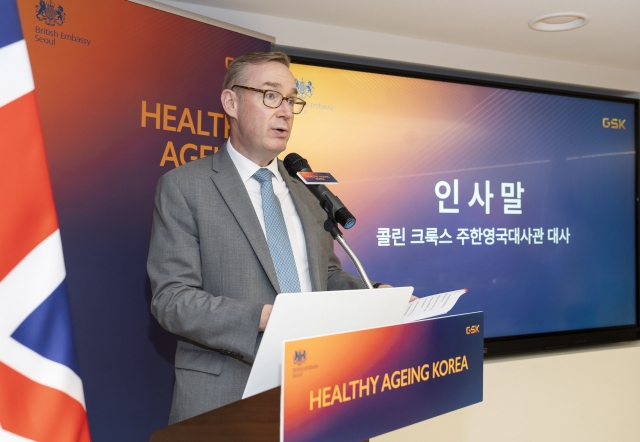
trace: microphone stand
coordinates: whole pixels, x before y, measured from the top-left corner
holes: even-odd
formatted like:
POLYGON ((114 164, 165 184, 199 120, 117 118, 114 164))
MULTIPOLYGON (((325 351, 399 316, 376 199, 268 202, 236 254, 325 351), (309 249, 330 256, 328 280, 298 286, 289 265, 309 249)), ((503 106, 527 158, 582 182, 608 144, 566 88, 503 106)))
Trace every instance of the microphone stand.
POLYGON ((354 264, 364 284, 367 289, 373 289, 373 285, 367 275, 362 264, 344 238, 341 231, 339 230, 337 222, 331 215, 331 211, 328 211, 328 217, 324 224, 324 229, 332 235, 332 236, 342 247, 354 264))

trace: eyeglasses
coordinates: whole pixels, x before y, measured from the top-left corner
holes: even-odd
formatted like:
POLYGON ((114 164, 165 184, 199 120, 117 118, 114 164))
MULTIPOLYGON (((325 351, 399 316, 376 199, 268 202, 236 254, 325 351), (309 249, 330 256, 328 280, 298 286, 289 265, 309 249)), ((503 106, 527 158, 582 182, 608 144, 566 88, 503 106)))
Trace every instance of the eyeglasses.
POLYGON ((235 85, 230 88, 237 87, 261 93, 263 94, 263 101, 264 105, 270 108, 277 108, 286 100, 287 104, 291 107, 293 114, 300 114, 306 104, 305 101, 296 97, 285 97, 279 92, 271 90, 265 90, 239 85, 235 85))

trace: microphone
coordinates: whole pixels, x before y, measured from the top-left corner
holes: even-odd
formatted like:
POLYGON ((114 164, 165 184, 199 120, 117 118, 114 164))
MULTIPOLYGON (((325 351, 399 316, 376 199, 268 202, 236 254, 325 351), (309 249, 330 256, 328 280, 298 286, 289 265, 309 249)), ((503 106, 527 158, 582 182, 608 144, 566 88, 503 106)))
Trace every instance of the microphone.
MULTIPOLYGON (((337 222, 347 230, 354 226, 356 222, 355 218, 344 205, 337 196, 332 193, 325 185, 319 184, 314 184, 310 185, 306 185, 307 189, 318 199, 322 208, 326 211, 330 218, 337 222)), ((283 163, 285 168, 288 172, 290 176, 301 181, 297 174, 299 172, 312 172, 307 160, 296 153, 290 153, 284 158, 283 163)))

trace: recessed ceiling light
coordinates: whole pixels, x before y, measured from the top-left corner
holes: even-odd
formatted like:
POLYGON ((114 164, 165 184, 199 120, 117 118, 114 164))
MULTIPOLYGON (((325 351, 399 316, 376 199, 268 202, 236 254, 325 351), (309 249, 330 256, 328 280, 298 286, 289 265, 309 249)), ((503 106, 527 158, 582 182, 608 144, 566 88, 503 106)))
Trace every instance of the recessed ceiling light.
POLYGON ((529 27, 535 30, 540 31, 552 32, 557 31, 563 31, 575 29, 584 26, 589 23, 590 17, 584 13, 570 12, 560 12, 541 16, 533 19, 528 23, 529 27))

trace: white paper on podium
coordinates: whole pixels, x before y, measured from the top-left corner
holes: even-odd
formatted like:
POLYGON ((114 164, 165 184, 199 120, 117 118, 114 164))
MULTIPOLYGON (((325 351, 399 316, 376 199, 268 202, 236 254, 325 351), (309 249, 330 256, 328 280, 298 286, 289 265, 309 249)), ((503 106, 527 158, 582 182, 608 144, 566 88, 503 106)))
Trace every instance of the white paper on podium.
POLYGON ((461 296, 469 291, 466 288, 454 291, 442 293, 418 299, 410 303, 402 320, 402 323, 414 322, 430 318, 436 316, 448 313, 453 307, 461 296))
POLYGON ((246 398, 281 385, 282 358, 284 341, 306 338, 321 335, 359 330, 368 328, 399 324, 407 308, 407 304, 413 291, 413 287, 401 287, 397 288, 299 293, 285 293, 277 296, 242 398, 246 398))

